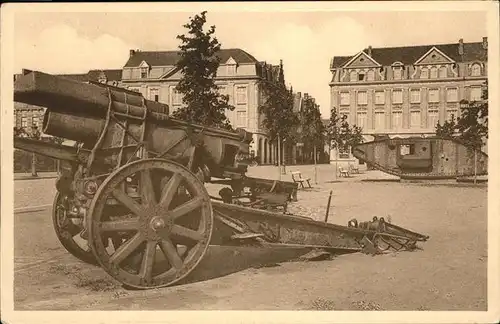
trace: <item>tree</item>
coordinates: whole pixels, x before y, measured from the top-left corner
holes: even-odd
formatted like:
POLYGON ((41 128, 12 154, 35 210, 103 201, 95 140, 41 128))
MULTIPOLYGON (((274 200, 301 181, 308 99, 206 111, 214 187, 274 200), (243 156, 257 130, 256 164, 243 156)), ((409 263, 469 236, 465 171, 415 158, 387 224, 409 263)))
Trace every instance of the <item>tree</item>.
POLYGON ((300 115, 300 132, 299 134, 301 142, 304 143, 304 153, 308 158, 308 162, 310 162, 311 156, 314 152, 314 148, 323 148, 325 141, 325 128, 322 122, 319 107, 311 97, 305 97, 303 103, 300 115))
POLYGON ((436 125, 436 134, 437 136, 449 139, 454 137, 455 136, 456 126, 457 128, 456 120, 454 115, 452 115, 450 120, 446 120, 442 125, 438 122, 436 125))
POLYGON ((263 124, 264 127, 268 132, 271 141, 281 142, 286 141, 291 144, 296 141, 296 129, 299 124, 299 118, 293 111, 293 106, 294 100, 293 95, 293 91, 286 89, 284 82, 272 82, 265 80, 261 80, 259 84, 265 99, 263 103, 259 107, 259 111, 264 115, 263 124))
POLYGON ((180 58, 176 65, 182 73, 182 77, 175 89, 183 95, 183 101, 185 106, 177 110, 173 113, 173 117, 189 122, 215 127, 219 127, 228 129, 232 128, 225 114, 226 110, 234 111, 234 107, 228 104, 229 97, 220 94, 218 87, 215 83, 215 78, 217 74, 217 70, 220 64, 220 58, 216 55, 220 50, 221 45, 214 36, 215 30, 215 26, 211 26, 208 31, 204 32, 203 28, 206 21, 206 10, 200 14, 191 19, 189 23, 182 26, 189 30, 186 35, 178 35, 177 38, 181 40, 180 51, 180 58))
POLYGON ((337 168, 338 151, 348 151, 350 147, 357 145, 363 142, 362 132, 362 128, 356 125, 349 125, 346 115, 339 116, 336 108, 335 107, 331 110, 331 114, 329 124, 327 128, 327 138, 329 142, 331 148, 335 149, 337 153, 336 162, 336 170, 337 168))
POLYGON ((445 121, 444 125, 436 124, 436 135, 446 138, 457 138, 463 142, 467 146, 479 149, 483 146, 488 138, 488 94, 487 81, 483 87, 481 101, 474 101, 470 102, 465 100, 461 101, 461 106, 463 106, 461 116, 457 118, 456 123, 453 115, 451 121, 445 121))
MULTIPOLYGON (((13 130, 14 137, 20 137, 27 138, 60 144, 64 142, 63 138, 52 136, 46 137, 42 137, 42 134, 37 126, 33 126, 30 132, 26 128, 20 127, 14 127, 13 130)), ((37 165, 43 169, 45 165, 46 167, 48 157, 43 156, 40 158, 36 153, 23 152, 27 154, 31 154, 31 172, 34 177, 38 176, 38 170, 37 165)), ((18 154, 18 157, 22 160, 21 165, 17 166, 25 170, 26 168, 25 159, 18 154)), ((60 161, 56 160, 57 168, 59 171, 59 162, 60 161)))

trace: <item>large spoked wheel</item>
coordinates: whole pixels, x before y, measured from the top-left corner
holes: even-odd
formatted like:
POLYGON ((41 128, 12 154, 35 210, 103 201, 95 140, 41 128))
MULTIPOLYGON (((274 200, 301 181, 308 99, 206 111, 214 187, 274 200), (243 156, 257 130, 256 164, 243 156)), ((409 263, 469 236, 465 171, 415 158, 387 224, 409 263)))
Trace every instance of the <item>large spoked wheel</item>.
POLYGON ((203 184, 197 176, 180 164, 162 159, 148 159, 133 162, 118 169, 103 182, 96 193, 89 209, 89 244, 99 263, 107 273, 126 286, 142 289, 164 287, 173 284, 186 277, 198 264, 205 254, 211 239, 213 224, 212 208, 209 196, 203 184), (119 241, 118 247, 112 251, 106 248, 101 237, 108 237, 119 241))
POLYGON ((68 252, 80 260, 90 264, 97 265, 97 261, 94 256, 86 240, 80 237, 80 233, 82 229, 82 225, 75 224, 72 219, 68 218, 67 215, 68 208, 65 196, 58 192, 57 192, 53 202, 52 219, 56 235, 59 241, 68 252))

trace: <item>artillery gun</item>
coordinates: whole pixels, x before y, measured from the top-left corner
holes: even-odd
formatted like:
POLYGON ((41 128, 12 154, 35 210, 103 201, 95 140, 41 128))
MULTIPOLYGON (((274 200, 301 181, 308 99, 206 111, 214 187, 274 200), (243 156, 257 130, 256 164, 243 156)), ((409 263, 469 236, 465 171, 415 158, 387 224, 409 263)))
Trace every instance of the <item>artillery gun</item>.
POLYGON ((234 132, 191 124, 172 118, 162 112, 168 111, 168 106, 144 99, 140 94, 105 85, 87 84, 30 70, 15 81, 14 101, 46 107, 42 128, 45 134, 62 137, 81 144, 73 147, 23 138, 14 138, 14 147, 58 159, 67 164, 56 183, 57 191, 53 208, 53 222, 56 233, 63 246, 73 255, 88 263, 99 265, 111 276, 126 286, 144 289, 168 286, 180 281, 195 269, 211 244, 249 244, 271 247, 277 246, 318 248, 330 252, 347 252, 413 249, 417 241, 427 241, 427 236, 395 226, 389 226, 381 219, 361 223, 353 222, 346 226, 324 223, 303 217, 255 208, 256 204, 243 204, 237 201, 245 187, 250 187, 253 199, 267 205, 274 196, 281 196, 287 201, 296 197, 296 184, 246 177, 247 167, 238 157, 248 154, 252 135, 242 129, 234 132), (210 196, 205 186, 209 183, 225 184, 218 197, 210 196), (86 242, 87 250, 76 242, 82 239, 86 242), (258 196, 267 190, 268 195, 258 196))

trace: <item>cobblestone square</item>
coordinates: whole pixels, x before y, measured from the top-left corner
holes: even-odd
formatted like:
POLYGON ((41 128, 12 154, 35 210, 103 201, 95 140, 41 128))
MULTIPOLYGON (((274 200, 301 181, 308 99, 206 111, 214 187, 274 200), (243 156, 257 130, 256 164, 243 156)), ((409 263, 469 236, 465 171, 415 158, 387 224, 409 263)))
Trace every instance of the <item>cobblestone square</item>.
MULTIPOLYGON (((283 310, 318 309, 352 310, 371 309, 398 310, 485 310, 487 303, 487 185, 404 183, 389 181, 372 182, 363 180, 391 180, 377 171, 364 171, 349 178, 335 179, 333 165, 319 165, 318 170, 318 184, 314 183, 314 166, 299 166, 287 167, 287 174, 281 178, 288 181, 291 170, 300 170, 304 176, 313 178, 313 189, 299 190, 297 202, 290 205, 289 212, 319 220, 324 219, 329 192, 333 190, 329 222, 345 226, 352 217, 364 222, 375 216, 382 216, 396 224, 429 236, 429 240, 421 245, 421 250, 370 257, 359 253, 339 256, 327 261, 295 261, 300 252, 267 251, 238 248, 212 247, 190 284, 144 292, 126 290, 118 285, 100 269, 79 262, 65 251, 58 242, 52 229, 49 209, 15 213, 15 309, 73 309, 77 304, 79 309, 109 310, 116 309, 206 309, 283 310), (100 283, 91 286, 90 281, 100 283)), ((15 181, 15 207, 51 204, 53 193, 53 179, 15 181)), ((249 175, 270 178, 278 178, 277 167, 263 167, 250 168, 249 175)))

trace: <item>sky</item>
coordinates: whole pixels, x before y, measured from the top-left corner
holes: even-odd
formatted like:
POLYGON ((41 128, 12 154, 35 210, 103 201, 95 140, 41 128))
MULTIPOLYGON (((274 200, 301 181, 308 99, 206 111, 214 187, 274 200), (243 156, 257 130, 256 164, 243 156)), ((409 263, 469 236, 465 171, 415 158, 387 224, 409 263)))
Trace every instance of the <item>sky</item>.
MULTIPOLYGON (((328 84, 331 78, 329 67, 331 59, 335 56, 353 55, 370 45, 374 47, 402 46, 457 42, 461 37, 466 42, 479 42, 487 33, 485 12, 457 11, 450 12, 436 11, 362 12, 358 11, 252 12, 219 12, 207 10, 207 25, 216 25, 215 35, 224 48, 242 48, 261 61, 276 64, 283 60, 286 82, 297 92, 308 93, 315 97, 324 119, 329 117, 330 103, 330 89, 328 84)), ((205 9, 201 8, 198 12, 86 12, 31 12, 16 13, 14 20, 14 73, 19 73, 23 67, 48 73, 85 73, 91 69, 120 69, 127 61, 130 49, 151 50, 176 50, 181 42, 175 37, 186 32, 182 25, 188 22, 190 17, 205 9)))

